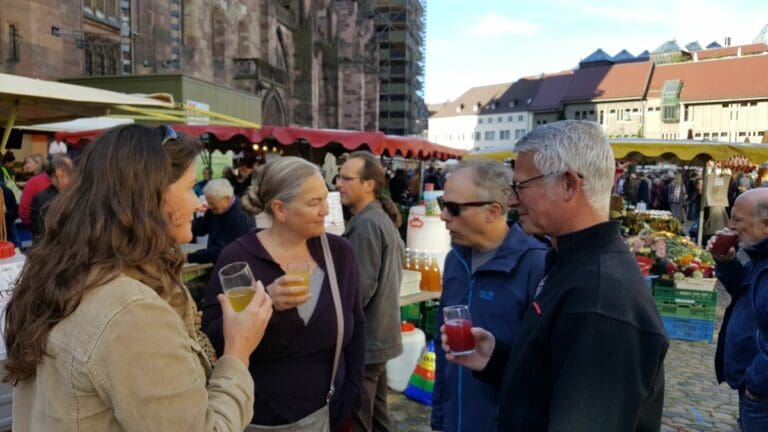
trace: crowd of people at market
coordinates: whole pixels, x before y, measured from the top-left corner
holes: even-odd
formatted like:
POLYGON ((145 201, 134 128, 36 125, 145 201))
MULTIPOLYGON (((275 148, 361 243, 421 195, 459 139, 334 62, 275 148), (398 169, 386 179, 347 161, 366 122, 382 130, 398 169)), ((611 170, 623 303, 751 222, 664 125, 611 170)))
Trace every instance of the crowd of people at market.
MULTIPOLYGON (((198 181, 195 163, 201 144, 169 128, 132 125, 110 129, 87 146, 75 162, 63 155, 28 158, 24 165, 31 176, 21 194, 21 222, 38 228, 5 315, 6 371, 4 382, 14 385, 13 424, 14 431, 206 430, 233 431, 394 431, 387 404, 386 362, 401 354, 399 295, 404 244, 398 231, 403 219, 397 206, 419 174, 395 170, 389 178, 378 157, 364 151, 348 154, 331 186, 317 165, 297 157, 280 157, 260 165, 248 159, 219 179, 208 169, 198 181), (229 264, 245 262, 257 280, 253 298, 241 312, 227 300, 218 273, 229 264), (195 262, 214 263, 200 311, 181 277, 183 265, 195 262), (329 186, 337 189, 351 216, 341 237, 325 233, 329 186), (208 234, 207 249, 184 255, 179 245, 208 234), (287 273, 291 262, 309 263, 309 280, 287 273), (271 225, 255 229, 253 215, 268 215, 271 225)), ((648 197, 648 204, 684 208, 697 193, 695 177, 679 175, 651 180, 630 175, 617 187, 613 152, 599 125, 585 121, 561 121, 536 128, 517 143, 515 170, 492 160, 464 160, 446 173, 430 167, 423 178, 443 189, 440 218, 451 235, 452 249, 446 259, 439 309, 464 304, 471 310, 475 348, 469 355, 452 354, 441 312, 435 329, 436 373, 430 426, 434 431, 660 431, 664 401, 664 359, 670 342, 636 261, 608 212, 612 191, 622 190, 631 203, 648 197)), ((741 244, 716 260, 726 288, 753 300, 736 306, 724 345, 725 379, 744 396, 741 415, 743 431, 764 430, 768 380, 768 313, 768 281, 763 283, 768 254, 761 253, 768 237, 768 189, 754 189, 735 199, 730 225, 738 232, 741 244)), ((14 196, 11 186, 3 186, 4 196, 14 196)))

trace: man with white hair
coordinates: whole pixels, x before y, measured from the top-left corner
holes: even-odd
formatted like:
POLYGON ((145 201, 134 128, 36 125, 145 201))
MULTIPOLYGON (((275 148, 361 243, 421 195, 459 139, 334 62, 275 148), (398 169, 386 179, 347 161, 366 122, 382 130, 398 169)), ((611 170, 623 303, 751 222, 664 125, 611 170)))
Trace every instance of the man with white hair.
POLYGON ((255 220, 244 212, 234 194, 233 186, 225 179, 215 179, 209 181, 203 189, 208 204, 208 208, 203 217, 193 221, 192 229, 194 236, 201 236, 208 235, 207 248, 187 254, 187 262, 192 263, 215 263, 220 253, 223 248, 255 227, 255 220))
MULTIPOLYGON (((513 347, 497 341, 491 333, 481 328, 472 328, 476 343, 475 353, 458 357, 446 353, 446 359, 475 370, 478 377, 501 387, 498 428, 505 431, 566 430, 573 432, 628 431, 658 431, 661 426, 664 390, 663 362, 669 344, 654 302, 634 258, 620 235, 618 223, 608 221, 609 203, 614 171, 613 152, 600 127, 592 122, 567 120, 536 128, 516 144, 517 158, 509 204, 517 209, 523 229, 530 234, 550 236, 553 246, 547 257, 546 274, 524 315, 513 347)), ((443 347, 447 350, 447 337, 441 328, 443 347)))

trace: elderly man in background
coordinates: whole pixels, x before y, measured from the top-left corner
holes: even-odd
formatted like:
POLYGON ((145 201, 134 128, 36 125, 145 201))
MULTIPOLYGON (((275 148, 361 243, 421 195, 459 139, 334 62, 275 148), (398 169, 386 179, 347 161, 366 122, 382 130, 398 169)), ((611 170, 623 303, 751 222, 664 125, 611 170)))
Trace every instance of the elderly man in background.
MULTIPOLYGON (((511 203, 517 209, 522 227, 527 233, 550 236, 553 246, 547 257, 546 273, 533 302, 528 305, 513 346, 497 341, 492 333, 477 327, 471 329, 476 341, 476 351, 464 356, 445 355, 448 360, 478 371, 478 377, 500 386, 499 431, 567 430, 573 432, 658 431, 661 426, 664 390, 663 362, 669 345, 657 309, 635 260, 620 234, 618 223, 607 220, 614 168, 613 152, 600 126, 592 122, 568 120, 537 127, 516 144, 517 160, 512 184, 513 196, 511 203)), ((448 351, 447 338, 443 329, 443 348, 448 351)))
MULTIPOLYGON (((716 263, 716 274, 732 297, 731 305, 727 308, 720 334, 716 359, 716 370, 719 382, 725 381, 733 388, 739 390, 739 415, 742 432, 768 431, 768 336, 768 239, 768 188, 758 188, 743 192, 735 201, 729 225, 738 235, 738 255, 735 247, 722 254, 712 253, 716 263)), ((708 242, 707 249, 711 251, 725 232, 719 231, 708 242)))
POLYGON ((208 208, 202 218, 195 219, 191 228, 195 236, 208 236, 206 248, 187 254, 187 262, 192 263, 215 263, 220 253, 223 248, 255 227, 255 220, 245 213, 241 207, 239 201, 234 195, 233 186, 225 179, 216 179, 208 181, 203 190, 208 205, 208 208))
POLYGON ((499 393, 497 387, 474 378, 468 369, 446 361, 440 343, 439 327, 443 321, 442 308, 461 304, 469 306, 473 324, 490 330, 498 340, 512 345, 524 312, 533 300, 536 289, 544 274, 544 262, 548 247, 533 237, 524 233, 520 225, 507 226, 508 201, 511 193, 511 171, 499 162, 488 160, 472 160, 462 162, 454 169, 445 184, 441 216, 451 236, 452 249, 446 258, 441 300, 437 315, 438 323, 436 330, 436 373, 431 424, 433 430, 451 432, 462 431, 493 432, 497 430, 496 419, 499 403, 499 393))

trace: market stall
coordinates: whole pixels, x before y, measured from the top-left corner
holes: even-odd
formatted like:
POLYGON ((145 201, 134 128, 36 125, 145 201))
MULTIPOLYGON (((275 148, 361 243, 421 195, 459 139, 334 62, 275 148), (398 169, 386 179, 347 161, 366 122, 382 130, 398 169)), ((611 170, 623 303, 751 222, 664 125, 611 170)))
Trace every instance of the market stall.
POLYGON ((0 152, 4 152, 12 128, 16 125, 26 125, 55 122, 85 117, 100 116, 135 107, 152 108, 168 108, 173 106, 172 98, 168 95, 159 95, 155 97, 147 97, 143 95, 131 95, 88 87, 35 79, 14 75, 0 74, 0 119, 5 127, 0 146, 0 152))
MULTIPOLYGON (((651 158, 665 157, 676 158, 681 161, 706 160, 712 159, 723 160, 736 156, 741 156, 753 163, 760 164, 768 161, 768 145, 764 144, 709 142, 686 140, 666 140, 638 139, 623 138, 623 139, 609 139, 616 159, 631 158, 634 154, 651 158)), ((496 147, 470 153, 466 158, 484 158, 502 161, 516 158, 512 145, 508 146, 496 147)))

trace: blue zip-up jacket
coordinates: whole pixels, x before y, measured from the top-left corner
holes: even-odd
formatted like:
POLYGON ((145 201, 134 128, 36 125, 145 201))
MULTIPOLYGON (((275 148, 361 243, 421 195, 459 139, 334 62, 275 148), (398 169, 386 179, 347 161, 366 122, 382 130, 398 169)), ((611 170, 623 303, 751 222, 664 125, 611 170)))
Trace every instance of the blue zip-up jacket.
POLYGON ((496 421, 499 399, 499 388, 474 378, 470 370, 446 361, 441 345, 439 329, 443 322, 442 308, 463 303, 469 305, 473 326, 481 327, 493 333, 496 339, 511 344, 524 311, 533 300, 537 287, 544 274, 545 257, 549 247, 537 239, 524 233, 519 224, 511 226, 505 239, 493 257, 471 274, 471 260, 472 252, 470 248, 454 246, 446 258, 443 277, 443 289, 439 307, 435 332, 436 371, 431 420, 432 429, 449 432, 475 432, 496 431, 496 421))
POLYGON ((753 332, 757 353, 745 373, 740 388, 746 387, 752 395, 760 399, 768 399, 768 270, 768 238, 748 251, 753 267, 749 273, 749 293, 755 325, 753 332))
POLYGON ((744 250, 750 257, 750 261, 743 264, 738 259, 716 262, 716 275, 731 297, 731 304, 726 308, 718 338, 715 360, 715 369, 718 383, 726 382, 732 389, 738 389, 744 376, 745 371, 757 354, 757 350, 754 338, 754 320, 751 302, 748 294, 751 279, 756 269, 755 259, 760 260, 755 254, 744 250))

